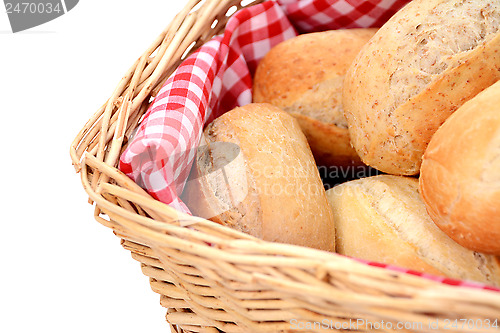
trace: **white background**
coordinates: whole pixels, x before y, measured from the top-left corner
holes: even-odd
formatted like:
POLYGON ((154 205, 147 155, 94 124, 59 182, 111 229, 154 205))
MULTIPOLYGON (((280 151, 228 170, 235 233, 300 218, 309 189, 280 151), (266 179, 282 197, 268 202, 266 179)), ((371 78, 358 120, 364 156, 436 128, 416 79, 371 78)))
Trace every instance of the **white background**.
POLYGON ((1 127, 0 132, 1 152, 0 163, 2 182, 0 251, 2 267, 0 275, 0 300, 3 309, 0 321, 0 332, 170 332, 165 317, 166 310, 159 305, 159 296, 150 289, 148 278, 142 274, 139 264, 120 245, 119 239, 93 219, 93 207, 89 205, 79 177, 73 169, 69 155, 70 144, 83 125, 111 94, 119 80, 132 63, 141 55, 188 0, 82 0, 75 8, 62 17, 24 32, 12 34, 3 4, 0 3, 0 93, 1 127))

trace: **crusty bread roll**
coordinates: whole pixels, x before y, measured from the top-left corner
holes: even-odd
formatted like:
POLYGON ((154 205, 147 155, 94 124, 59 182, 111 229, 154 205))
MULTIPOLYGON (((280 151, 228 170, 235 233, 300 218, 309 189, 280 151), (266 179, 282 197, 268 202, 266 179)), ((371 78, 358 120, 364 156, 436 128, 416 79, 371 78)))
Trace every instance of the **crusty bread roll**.
POLYGON ((401 175, 414 175, 419 173, 422 156, 434 132, 458 107, 500 78, 500 0, 414 0, 399 11, 381 28, 360 53, 348 71, 344 82, 343 103, 352 143, 362 160, 367 164, 387 173, 401 175))
POLYGON ((453 278, 474 280, 493 285, 500 285, 500 263, 495 256, 482 254, 466 249, 455 242, 439 229, 429 217, 418 191, 418 180, 414 178, 388 175, 383 175, 356 180, 341 184, 326 192, 334 214, 336 229, 336 249, 338 253, 366 260, 390 264, 436 275, 443 275, 453 278))
POLYGON ((420 189, 429 214, 435 223, 454 240, 464 246, 477 251, 500 255, 500 81, 499 81, 463 105, 440 127, 433 137, 423 157, 420 179, 420 189))
POLYGON ((268 241, 295 244, 330 251, 334 250, 334 229, 333 216, 314 159, 307 142, 296 120, 284 111, 270 104, 256 103, 237 108, 219 117, 209 125, 204 132, 204 138, 206 145, 202 147, 197 156, 194 168, 194 179, 187 182, 184 200, 193 213, 268 241))
POLYGON ((259 64, 254 78, 253 97, 255 102, 267 102, 279 107, 295 116, 308 140, 318 165, 333 166, 362 165, 359 157, 351 145, 347 128, 347 122, 344 116, 341 101, 342 86, 345 73, 353 60, 361 49, 375 33, 377 29, 348 29, 305 34, 288 40, 279 44, 269 51, 259 64))

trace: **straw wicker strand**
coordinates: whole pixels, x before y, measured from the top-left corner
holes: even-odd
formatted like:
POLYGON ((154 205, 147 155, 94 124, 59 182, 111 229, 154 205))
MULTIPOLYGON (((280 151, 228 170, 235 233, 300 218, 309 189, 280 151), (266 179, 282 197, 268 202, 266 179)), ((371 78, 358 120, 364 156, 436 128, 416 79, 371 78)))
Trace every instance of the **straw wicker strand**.
MULTIPOLYGON (((227 252, 219 253, 222 257, 217 260, 205 262, 199 259, 198 253, 204 253, 207 251, 199 251, 191 249, 188 247, 184 248, 185 252, 179 251, 178 248, 183 248, 182 242, 181 242, 171 248, 166 248, 162 251, 164 255, 168 255, 166 259, 161 262, 166 263, 170 263, 169 267, 173 261, 170 257, 176 257, 176 260, 185 260, 190 263, 194 263, 201 266, 209 264, 210 267, 211 265, 219 266, 221 262, 223 266, 228 266, 221 258, 229 254, 225 253, 227 252), (193 252, 192 257, 186 253, 193 252)), ((273 277, 267 274, 252 273, 250 279, 244 277, 250 273, 241 271, 239 272, 233 272, 233 276, 239 277, 241 279, 245 282, 262 279, 260 284, 265 286, 269 281, 273 281, 272 286, 279 291, 282 283, 276 285, 275 277, 273 277)), ((312 298, 317 297, 322 297, 323 295, 328 293, 323 286, 318 290, 309 284, 308 282, 306 286, 300 285, 299 291, 295 294, 302 295, 307 295, 312 298)), ((309 262, 297 262, 295 258, 292 262, 287 262, 286 257, 279 257, 278 262, 271 266, 286 266, 299 267, 303 266, 313 268, 319 265, 310 260, 309 262)), ((271 251, 265 247, 277 248, 275 247, 283 247, 283 245, 277 244, 263 244, 265 243, 260 241, 253 243, 253 247, 259 247, 259 245, 265 245, 263 250, 264 254, 271 251)), ((259 263, 259 259, 268 260, 271 258, 250 257, 245 265, 247 265, 253 262, 256 264, 255 272, 259 272, 258 268, 263 266, 259 263)), ((413 311, 418 310, 417 302, 413 299, 408 299, 408 295, 407 295, 401 299, 407 303, 405 307, 411 306, 413 311)), ((344 302, 343 307, 346 308, 346 301, 354 302, 354 311, 359 310, 356 298, 352 299, 351 294, 350 296, 341 300, 344 302)), ((399 278, 413 279, 425 284, 431 284, 434 282, 410 276, 403 275, 399 278)), ((221 240, 220 247, 227 251, 233 247, 227 241, 221 240)), ((271 252, 291 255, 289 246, 284 246, 286 250, 279 251, 275 250, 271 252)), ((370 277, 376 276, 370 267, 357 263, 362 267, 368 271, 370 277)), ((388 274, 392 276, 397 276, 397 274, 379 269, 375 269, 383 276, 388 274)), ((377 297, 372 300, 375 304, 384 304, 383 299, 377 297)), ((422 310, 429 311, 431 304, 427 303, 424 301, 422 310)), ((479 316, 485 313, 485 309, 480 307, 476 307, 475 310, 479 310, 479 316)), ((236 259, 232 259, 228 256, 229 261, 234 270, 235 261, 239 261, 236 259)), ((159 225, 160 229, 170 229, 173 227, 169 225, 159 225)), ((251 243, 248 241, 238 241, 238 240, 231 243, 239 245, 243 243, 251 243)), ((290 294, 292 284, 289 282, 285 289, 290 294)), ((498 305, 497 308, 492 312, 486 308, 486 313, 494 314, 498 312, 498 305)), ((180 229, 180 235, 188 233, 190 230, 186 229, 180 229)), ((301 254, 308 254, 308 252, 315 252, 317 251, 304 249, 301 254)), ((223 267, 222 271, 231 273, 231 270, 226 267, 223 267)), ((166 240, 164 241, 158 241, 162 244, 168 244, 173 242, 166 240)), ((361 304, 368 304, 366 297, 364 300, 360 300, 361 304)), ((191 305, 192 308, 198 308, 198 312, 203 311, 196 305, 191 305)), ((255 253, 257 249, 250 246, 250 251, 255 253)), ((333 299, 339 300, 339 295, 333 295, 333 299)), ((219 267, 215 267, 212 271, 221 271, 219 267)), ((415 316, 406 316, 407 319, 412 319, 416 318, 415 316)), ((184 281, 184 286, 189 286, 189 281, 184 281)), ((237 252, 241 252, 241 247, 236 246, 237 252)), ((395 299, 388 299, 389 303, 393 303, 395 299)), ((107 213, 112 217, 115 213, 107 213)), ((364 289, 370 290, 371 285, 364 289)), ((468 308, 466 305, 464 309, 466 312, 468 308)), ((283 277, 281 275, 279 279, 281 281, 283 277)), ((373 281, 368 278, 368 282, 373 281)), ((437 285, 441 287, 447 287, 445 286, 437 285)), ((438 310, 442 307, 440 304, 438 310)), ((167 235, 163 235, 164 237, 168 237, 167 235)), ((211 249, 217 251, 219 249, 211 249)), ((330 256, 330 254, 326 254, 326 256, 330 256)), ((404 314, 400 317, 403 318, 404 314)), ((418 317, 418 318, 423 319, 422 317, 418 317)), ((246 272, 248 269, 244 269, 246 272)), ((393 282, 391 279, 389 282, 393 282)))
MULTIPOLYGON (((222 256, 217 260, 204 262, 198 258, 200 253, 206 253, 206 251, 198 251, 194 249, 185 246, 183 242, 178 242, 178 239, 170 239, 172 240, 158 241, 162 244, 167 244, 176 243, 178 244, 172 244, 174 248, 167 248, 163 249, 162 254, 167 257, 161 262, 166 266, 170 268, 172 264, 173 260, 170 259, 170 257, 176 257, 177 260, 185 260, 190 263, 194 263, 201 266, 209 264, 209 266, 216 265, 222 263, 227 266, 221 258, 229 254, 225 252, 218 254, 222 256), (193 251, 192 257, 186 254, 193 251), (184 248, 184 252, 177 250, 180 248, 184 248)), ((327 289, 325 291, 325 286, 323 286, 317 290, 312 286, 308 283, 306 286, 300 285, 297 294, 300 295, 307 295, 310 297, 321 297, 325 294, 328 294, 327 289)), ((261 281, 261 285, 266 285, 267 282, 271 281, 275 282, 276 277, 272 277, 272 275, 266 274, 253 273, 250 279, 246 278, 242 278, 245 282, 253 280, 251 279, 264 279, 264 281, 261 281)), ((359 305, 356 298, 352 299, 352 294, 348 298, 340 299, 344 302, 343 306, 346 307, 346 301, 354 302, 354 307, 358 308, 359 305)), ((409 305, 414 309, 418 309, 416 302, 413 300, 408 300, 408 297, 404 297, 402 301, 407 301, 408 305, 409 305)), ((246 265, 250 264, 251 262, 255 262, 257 267, 256 266, 255 272, 258 272, 258 268, 263 266, 258 263, 258 258, 252 257, 246 265)), ((280 266, 284 265, 287 266, 287 261, 285 257, 280 257, 278 265, 272 265, 275 266, 280 266)), ((226 245, 221 247, 226 249, 226 251, 232 247, 226 242, 228 241, 221 240, 221 245, 224 244, 226 245)), ((294 261, 288 263, 288 266, 294 266, 302 267, 300 262, 297 263, 294 258, 294 261)), ((376 304, 384 304, 383 299, 377 298, 371 300, 376 304)), ((195 306, 192 302, 191 307, 198 310, 198 314, 199 313, 204 311, 196 304, 195 306)), ((280 285, 273 284, 274 288, 279 290, 281 286, 282 282, 282 276, 279 277, 280 285)), ((427 311, 432 310, 428 308, 431 305, 425 302, 423 304, 423 310, 427 311)), ((173 227, 169 225, 161 225, 160 229, 170 229, 173 227)), ((365 298, 364 300, 360 300, 360 304, 369 304, 368 299, 365 298)), ((289 282, 285 289, 290 292, 292 286, 289 282)), ((245 275, 240 273, 234 273, 233 275, 240 278, 245 275)), ((181 229, 181 234, 184 234, 190 231, 187 229, 181 229)), ((186 281, 184 278, 184 288, 189 285, 190 281, 186 281)), ((234 265, 234 261, 237 261, 237 259, 230 259, 228 256, 229 261, 234 265)), ((310 266, 311 261, 308 263, 302 263, 302 266, 310 266)), ((476 308, 476 310, 480 310, 480 314, 486 312, 482 309, 476 308)), ((336 300, 339 301, 339 295, 333 295, 336 300)), ((107 212, 109 216, 113 217, 114 213, 107 212)), ((241 241, 236 241, 236 243, 248 243, 248 241, 243 242, 241 241)), ((429 283, 432 281, 423 280, 421 282, 429 283)), ((231 271, 226 268, 222 270, 225 272, 231 271)), ((211 271, 220 271, 217 267, 211 271)), ((269 246, 274 247, 279 245, 269 244, 269 246)), ((319 265, 317 263, 311 266, 312 268, 319 265)), ((384 274, 388 273, 383 270, 379 270, 384 274)), ((390 303, 395 301, 392 299, 388 299, 390 303)), ((406 317, 410 319, 415 318, 414 316, 406 317)), ((498 313, 498 308, 494 312, 492 313, 498 313)), ((269 258, 260 258, 261 259, 269 260, 269 258)), ((306 250, 302 252, 304 253, 310 252, 306 250)), ((282 251, 282 253, 289 252, 287 251, 282 251)), ((165 237, 170 237, 166 235, 162 235, 165 237)), ((422 279, 414 278, 420 281, 422 279)), ((121 216, 116 219, 120 220, 121 216)), ((176 285, 180 285, 179 281, 176 285)), ((190 247, 193 247, 192 243, 190 247)), ((280 251, 274 251, 278 253, 280 251)), ((247 271, 246 274, 250 274, 247 271)), ((402 277, 408 277, 403 275, 402 277)), ((243 269, 246 271, 248 269, 243 269)), ((182 272, 179 273, 182 275, 182 272)), ((160 254, 160 258, 162 257, 160 254)), ((188 291, 187 289, 184 290, 188 291)), ((421 317, 418 318, 422 319, 421 317)))

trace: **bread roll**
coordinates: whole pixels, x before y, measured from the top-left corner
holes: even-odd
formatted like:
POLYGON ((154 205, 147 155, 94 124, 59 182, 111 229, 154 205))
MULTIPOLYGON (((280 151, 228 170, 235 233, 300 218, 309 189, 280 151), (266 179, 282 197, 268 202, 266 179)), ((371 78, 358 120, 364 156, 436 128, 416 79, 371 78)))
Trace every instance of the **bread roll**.
POLYGON ((350 143, 347 127, 347 122, 344 116, 341 101, 341 95, 344 76, 347 69, 359 51, 375 33, 376 29, 348 29, 305 34, 288 40, 277 45, 269 52, 259 64, 254 79, 253 97, 255 102, 268 102, 281 108, 295 116, 307 138, 318 165, 333 166, 362 165, 361 161, 350 143))
POLYGON ((295 244, 330 251, 334 250, 334 228, 333 217, 314 159, 307 142, 296 120, 290 115, 276 107, 269 104, 251 104, 233 110, 223 115, 211 123, 204 132, 204 138, 207 144, 197 156, 194 168, 195 178, 187 183, 184 200, 193 213, 268 241, 295 244))
POLYGON ((434 132, 458 107, 500 78, 500 0, 414 0, 400 10, 381 28, 360 53, 346 74, 343 97, 344 108, 352 143, 362 160, 367 164, 387 173, 401 175, 414 175, 419 173, 422 156, 434 132))
POLYGON ((482 254, 466 249, 455 242, 439 229, 428 216, 418 191, 418 180, 414 178, 388 175, 382 175, 356 180, 342 184, 327 191, 327 195, 333 211, 336 225, 336 251, 342 254, 367 260, 400 266, 431 274, 447 276, 453 278, 474 280, 493 285, 500 286, 500 263, 496 257, 482 254))
POLYGON ((435 223, 446 233, 457 242, 468 248, 482 252, 500 255, 500 82, 497 82, 462 106, 438 129, 424 154, 420 178, 420 189, 429 214, 435 223))

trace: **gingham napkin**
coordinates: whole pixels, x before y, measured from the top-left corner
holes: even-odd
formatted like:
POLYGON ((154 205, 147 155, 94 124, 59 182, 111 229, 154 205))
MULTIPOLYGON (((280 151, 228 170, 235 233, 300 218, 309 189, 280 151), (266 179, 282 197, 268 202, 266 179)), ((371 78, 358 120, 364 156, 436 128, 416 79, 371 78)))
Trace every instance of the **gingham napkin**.
POLYGON ((121 157, 119 168, 157 199, 170 205, 183 212, 190 212, 179 198, 191 168, 204 125, 209 123, 216 117, 236 107, 251 103, 252 99, 252 78, 258 63, 271 48, 281 42, 295 36, 299 33, 342 28, 371 27, 379 27, 409 0, 308 0, 302 1, 290 0, 266 1, 266 2, 239 11, 228 21, 224 34, 212 39, 184 61, 167 81, 148 110, 135 136, 121 157))
MULTIPOLYGON (((344 28, 379 27, 410 0, 279 0, 265 2, 239 11, 228 20, 224 34, 213 38, 185 60, 167 81, 148 110, 132 141, 121 156, 119 168, 156 198, 183 212, 190 212, 179 198, 191 169, 204 126, 223 113, 235 108, 252 102, 252 78, 258 63, 271 48, 281 42, 302 33, 344 28)), ((449 284, 500 291, 499 289, 471 282, 433 276, 394 266, 359 260, 366 264, 404 272, 449 284)))

